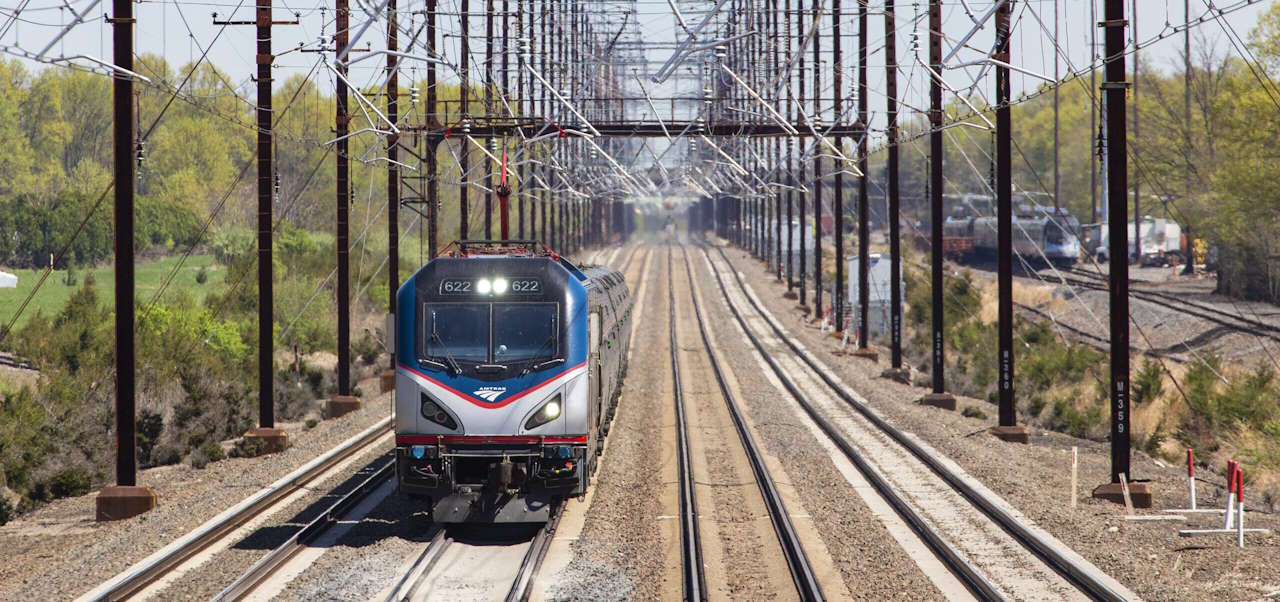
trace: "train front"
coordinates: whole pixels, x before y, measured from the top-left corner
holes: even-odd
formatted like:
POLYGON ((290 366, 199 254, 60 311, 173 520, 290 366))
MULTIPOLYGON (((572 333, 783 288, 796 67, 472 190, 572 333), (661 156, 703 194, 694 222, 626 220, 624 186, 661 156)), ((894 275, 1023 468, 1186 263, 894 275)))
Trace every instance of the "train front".
POLYGON ((584 492, 589 419, 588 412, 586 291, 581 272, 554 256, 487 256, 438 257, 422 268, 398 290, 395 345, 397 360, 395 399, 397 471, 401 493, 430 501, 437 522, 538 522, 548 520, 552 501, 584 492))

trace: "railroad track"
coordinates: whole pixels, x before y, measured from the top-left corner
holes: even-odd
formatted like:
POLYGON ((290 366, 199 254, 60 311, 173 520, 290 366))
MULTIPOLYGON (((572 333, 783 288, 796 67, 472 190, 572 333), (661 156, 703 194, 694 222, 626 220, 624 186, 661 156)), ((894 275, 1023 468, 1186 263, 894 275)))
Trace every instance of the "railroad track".
MULTIPOLYGON (((693 277, 693 269, 686 250, 682 244, 681 249, 685 265, 694 313, 699 329, 703 349, 713 372, 722 398, 730 414, 740 441, 745 451, 776 536, 781 547, 797 592, 801 600, 812 601, 823 600, 824 596, 814 570, 805 553, 798 534, 792 522, 776 483, 765 463, 763 455, 748 426, 740 405, 728 384, 707 330, 699 297, 693 277)), ((673 358, 677 352, 676 340, 672 340, 673 358)), ((672 272, 669 261, 669 279, 672 272)), ((674 334, 674 314, 672 318, 674 334)))
MULTIPOLYGON (((1137 288, 1130 286, 1129 292, 1132 297, 1193 316, 1232 330, 1267 338, 1280 343, 1280 327, 1238 314, 1225 312, 1220 308, 1165 293, 1137 288)), ((1064 271, 1084 278, 1063 277, 1063 281, 1071 285, 1102 291, 1110 290, 1108 284, 1102 275, 1077 268, 1070 268, 1064 271)))
MULTIPOLYGON (((738 291, 758 318, 769 326, 767 330, 793 354, 806 379, 823 384, 830 393, 850 407, 880 434, 900 449, 903 456, 914 459, 1032 555, 1086 597, 1097 600, 1125 600, 1123 588, 1037 528, 1030 527, 993 494, 980 489, 937 456, 872 411, 861 398, 833 378, 827 368, 791 339, 774 318, 765 311, 753 297, 723 251, 719 249, 720 258, 734 278, 738 291)), ((868 459, 851 444, 845 434, 820 411, 747 322, 739 305, 731 296, 717 263, 704 247, 703 252, 719 289, 737 324, 784 387, 817 425, 856 467, 893 509, 970 592, 980 599, 1005 599, 1005 594, 929 523, 910 501, 873 468, 868 459)))
MULTIPOLYGON (((339 466, 345 461, 371 448, 391 433, 392 422, 390 417, 384 419, 241 502, 84 595, 81 600, 119 600, 133 597, 143 592, 150 586, 181 567, 200 553, 219 545, 228 544, 239 528, 260 517, 281 509, 292 501, 292 496, 339 466)), ((384 479, 391 474, 388 465, 374 474, 384 479)))
MULTIPOLYGON (((489 558, 492 565, 506 565, 511 549, 525 546, 518 568, 511 580, 503 599, 507 602, 520 602, 529 599, 532 586, 552 541, 562 513, 561 508, 553 511, 551 520, 539 529, 530 541, 501 546, 475 546, 459 542, 444 526, 438 529, 432 539, 391 589, 390 594, 385 598, 386 602, 408 602, 433 599, 432 585, 438 582, 442 576, 439 571, 452 569, 456 571, 466 554, 477 554, 489 558)), ((469 563, 476 563, 475 559, 467 557, 469 563)))
POLYGON ((672 269, 672 247, 668 245, 669 330, 676 426, 679 512, 682 570, 683 598, 687 601, 704 601, 707 595, 703 565, 701 541, 698 524, 697 502, 694 487, 694 477, 689 448, 686 411, 680 374, 675 303, 672 269))

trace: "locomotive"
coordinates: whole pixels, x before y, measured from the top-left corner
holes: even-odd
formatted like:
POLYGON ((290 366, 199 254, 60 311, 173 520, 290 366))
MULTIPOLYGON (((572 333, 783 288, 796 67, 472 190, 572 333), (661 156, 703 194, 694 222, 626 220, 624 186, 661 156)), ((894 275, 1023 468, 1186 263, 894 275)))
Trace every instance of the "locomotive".
POLYGON ((633 301, 621 274, 609 267, 578 267, 536 241, 457 241, 419 270, 398 289, 392 346, 396 353, 395 426, 397 480, 400 492, 425 502, 439 523, 486 522, 511 523, 547 521, 557 501, 584 494, 613 415, 625 370, 633 301))

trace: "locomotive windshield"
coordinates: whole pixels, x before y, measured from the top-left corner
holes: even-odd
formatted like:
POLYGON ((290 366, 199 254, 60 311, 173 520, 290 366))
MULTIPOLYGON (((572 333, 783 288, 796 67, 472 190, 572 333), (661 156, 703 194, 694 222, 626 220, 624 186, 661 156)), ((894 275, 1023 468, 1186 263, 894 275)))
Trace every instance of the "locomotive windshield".
POLYGON ((450 363, 454 361, 488 362, 489 352, 490 313, 488 304, 434 303, 426 306, 424 349, 428 358, 450 363))
POLYGON ((558 352, 559 333, 558 326, 558 305, 554 303, 532 302, 508 303, 428 303, 424 305, 423 336, 423 351, 425 358, 443 366, 453 367, 463 363, 490 365, 505 368, 516 363, 543 361, 555 358, 558 352))
POLYGON ((494 303, 492 311, 493 335, 493 356, 496 363, 549 359, 555 356, 558 335, 557 326, 557 305, 553 303, 494 303))

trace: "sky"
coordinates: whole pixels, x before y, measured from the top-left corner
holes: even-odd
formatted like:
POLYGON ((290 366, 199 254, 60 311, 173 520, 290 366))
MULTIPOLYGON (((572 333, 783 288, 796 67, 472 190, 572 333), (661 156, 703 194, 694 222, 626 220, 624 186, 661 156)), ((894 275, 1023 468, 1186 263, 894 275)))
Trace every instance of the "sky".
MULTIPOLYGON (((176 66, 198 57, 212 42, 209 59, 227 74, 242 96, 253 97, 254 28, 250 26, 215 26, 213 12, 221 19, 252 20, 252 0, 220 0, 198 1, 150 0, 135 3, 137 53, 161 54, 176 66)), ((1061 76, 1090 64, 1090 25, 1102 17, 1090 15, 1089 0, 1017 0, 1013 11, 1012 64, 1024 71, 1012 74, 1013 96, 1038 86, 1054 76, 1055 58, 1061 76), (1055 10, 1060 51, 1054 53, 1055 10)), ((300 43, 315 46, 323 36, 332 34, 332 3, 309 0, 276 0, 273 5, 276 20, 292 20, 296 12, 299 24, 274 27, 277 83, 292 74, 309 72, 319 55, 293 51, 300 43)), ((653 71, 672 54, 671 45, 685 38, 666 0, 614 0, 587 4, 608 16, 616 28, 625 15, 635 39, 653 45, 644 55, 653 71)), ((1171 70, 1181 60, 1182 34, 1172 30, 1188 20, 1179 0, 1128 0, 1130 10, 1137 8, 1137 32, 1144 64, 1171 70)), ((7 24, 20 7, 15 23, 1 27, 0 46, 36 53, 73 17, 60 0, 0 0, 0 24, 7 24)), ((928 60, 922 25, 928 1, 897 1, 899 85, 905 110, 927 105, 927 75, 912 56, 913 31, 921 39, 920 57, 928 60)), ((111 28, 103 22, 111 0, 67 0, 87 18, 48 51, 49 56, 87 55, 110 61, 111 28)), ((1223 51, 1234 52, 1223 35, 1226 27, 1247 39, 1257 19, 1276 0, 1213 0, 1227 15, 1198 24, 1193 42, 1198 43, 1201 31, 1223 51)), ((883 3, 872 1, 869 25, 869 82, 873 129, 882 117, 877 110, 884 105, 883 3)), ((991 0, 945 0, 944 9, 945 53, 991 8, 991 0)), ((851 95, 856 57, 856 1, 843 0, 842 38, 844 48, 845 96, 851 95)), ((990 97, 995 86, 991 70, 970 67, 947 69, 945 79, 955 88, 967 88, 990 97)), ((702 82, 688 74, 658 85, 646 80, 644 89, 656 97, 701 95, 702 82)), ((483 60, 484 0, 471 0, 473 69, 483 60)), ((352 81, 361 86, 376 86, 381 80, 382 61, 374 59, 352 67, 352 81)), ((458 32, 459 0, 439 0, 441 31, 458 32)), ((383 0, 353 1, 352 29, 358 31, 383 0)), ((676 3, 691 28, 714 2, 680 0, 676 3)), ((358 46, 383 47, 386 21, 379 19, 365 32, 358 46)), ((399 0, 403 20, 421 25, 422 17, 403 13, 424 9, 425 1, 399 0)), ((990 21, 970 39, 972 47, 989 48, 995 35, 990 21)), ((1210 0, 1188 0, 1193 21, 1207 14, 1210 0)), ((977 49, 961 51, 949 66, 982 58, 977 49)), ((445 39, 444 52, 456 62, 458 51, 455 36, 445 39)), ((24 60, 30 69, 64 68, 24 60)), ((331 76, 325 73, 320 87, 332 88, 331 76)), ((824 68, 824 88, 831 85, 830 73, 824 68)), ((633 77, 631 92, 641 92, 633 77)), ((632 110, 647 112, 647 106, 637 105, 632 110)), ((822 32, 829 35, 829 16, 822 32)), ((1094 0, 1100 15, 1102 0, 1094 0)), ((517 0, 508 0, 513 11, 517 0)))

